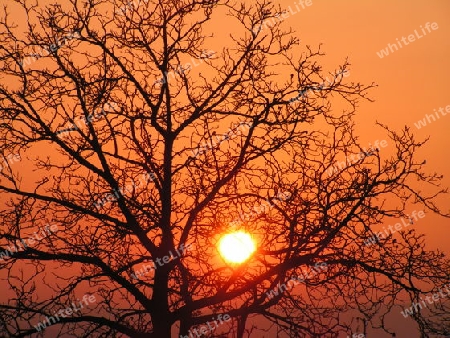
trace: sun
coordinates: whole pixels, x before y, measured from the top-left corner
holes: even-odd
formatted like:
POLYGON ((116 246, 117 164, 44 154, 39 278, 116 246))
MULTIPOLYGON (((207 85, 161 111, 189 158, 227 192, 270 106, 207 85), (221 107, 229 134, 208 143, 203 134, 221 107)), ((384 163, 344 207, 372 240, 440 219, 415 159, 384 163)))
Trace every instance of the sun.
POLYGON ((255 242, 251 236, 251 235, 243 231, 239 231, 227 234, 222 237, 219 242, 219 251, 222 257, 227 261, 231 263, 241 263, 245 261, 255 252, 256 248, 255 242))

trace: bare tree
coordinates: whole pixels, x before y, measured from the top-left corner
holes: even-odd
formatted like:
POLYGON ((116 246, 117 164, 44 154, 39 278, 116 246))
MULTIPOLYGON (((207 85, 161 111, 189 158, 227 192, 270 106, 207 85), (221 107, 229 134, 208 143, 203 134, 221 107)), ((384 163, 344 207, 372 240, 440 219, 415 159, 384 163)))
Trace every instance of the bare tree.
MULTIPOLYGON (((2 194, 0 276, 8 297, 0 303, 0 328, 9 337, 41 336, 57 327, 60 336, 95 337, 170 337, 172 333, 183 336, 240 337, 270 329, 265 323, 274 324, 280 337, 333 337, 354 328, 357 316, 364 325, 394 333, 385 323, 385 317, 449 282, 449 260, 440 252, 425 251, 425 240, 410 227, 380 237, 375 228, 389 218, 408 218, 412 206, 447 217, 436 204, 436 197, 447 192, 439 187, 440 176, 423 173, 423 162, 414 158, 417 150, 424 142, 415 140, 408 127, 398 133, 379 123, 379 129, 389 137, 389 151, 361 144, 355 134, 353 118, 358 103, 372 86, 348 81, 349 65, 347 61, 329 73, 317 62, 324 56, 320 48, 301 46, 297 37, 283 26, 283 10, 263 1, 248 5, 215 0, 139 1, 120 4, 105 0, 70 1, 71 6, 51 5, 46 7, 19 0, 27 19, 27 35, 20 34, 5 9, 1 22, 0 136, 5 140, 0 149, 4 156, 17 155, 21 162, 6 161, 0 176, 0 190, 2 194), (217 238, 232 229, 242 229, 254 235, 259 247, 250 259, 241 265, 226 264, 217 254, 217 238), (215 36, 209 34, 213 13, 227 14, 230 24, 241 28, 239 35, 233 34, 220 51, 210 47, 215 36), (430 185, 428 196, 419 185, 430 185)), ((423 335, 448 332, 450 323, 420 309, 411 314, 423 335)), ((448 313, 447 303, 443 302, 432 311, 448 313)))

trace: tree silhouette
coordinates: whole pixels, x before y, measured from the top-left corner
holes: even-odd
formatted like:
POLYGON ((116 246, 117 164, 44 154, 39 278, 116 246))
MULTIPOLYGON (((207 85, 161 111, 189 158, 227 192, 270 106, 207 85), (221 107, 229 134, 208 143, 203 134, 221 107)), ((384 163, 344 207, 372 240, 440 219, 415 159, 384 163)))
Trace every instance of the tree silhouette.
MULTIPOLYGON (((411 207, 449 217, 436 206, 436 197, 447 192, 439 187, 440 176, 423 172, 424 163, 414 157, 424 142, 415 140, 408 127, 398 133, 379 123, 379 128, 389 138, 387 150, 361 144, 355 134, 353 119, 359 100, 368 100, 367 91, 374 86, 348 81, 349 64, 346 60, 335 71, 326 73, 317 61, 323 57, 322 49, 302 46, 291 30, 284 30, 282 9, 263 1, 247 6, 226 1, 164 0, 115 4, 111 1, 70 1, 70 5, 31 6, 20 0, 21 8, 27 15, 27 35, 20 35, 5 10, 1 22, 0 136, 5 140, 0 149, 6 160, 0 178, 2 198, 0 242, 0 276, 8 297, 0 302, 0 330, 10 337, 42 336, 57 329, 58 336, 99 337, 151 337, 190 336, 241 337, 254 333, 259 337, 272 326, 280 337, 335 337, 339 332, 350 333, 359 317, 365 328, 372 327, 393 333, 385 320, 388 313, 407 307, 449 282, 449 260, 440 252, 426 251, 424 238, 407 225, 378 234, 376 225, 410 218, 411 207), (220 235, 239 228, 253 234, 259 249, 241 266, 224 262, 216 250, 220 235), (230 35, 223 48, 212 48, 214 13, 220 13, 241 30, 230 35), (21 162, 6 161, 16 153, 21 162)), ((448 302, 411 313, 423 335, 449 332, 448 302)))

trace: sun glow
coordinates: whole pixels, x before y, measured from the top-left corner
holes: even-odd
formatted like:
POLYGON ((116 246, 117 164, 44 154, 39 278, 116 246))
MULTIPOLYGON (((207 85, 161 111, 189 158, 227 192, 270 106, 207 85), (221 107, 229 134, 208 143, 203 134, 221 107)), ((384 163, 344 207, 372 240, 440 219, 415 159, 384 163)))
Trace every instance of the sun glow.
POLYGON ((241 263, 245 261, 255 252, 256 248, 255 242, 249 233, 241 231, 225 234, 219 241, 219 251, 222 257, 227 261, 231 263, 241 263))

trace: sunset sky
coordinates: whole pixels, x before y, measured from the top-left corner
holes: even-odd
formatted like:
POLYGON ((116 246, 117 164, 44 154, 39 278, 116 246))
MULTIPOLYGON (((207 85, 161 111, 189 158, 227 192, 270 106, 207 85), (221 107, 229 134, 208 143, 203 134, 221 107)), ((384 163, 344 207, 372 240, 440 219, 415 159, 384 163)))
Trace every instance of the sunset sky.
MULTIPOLYGON (((444 175, 443 186, 450 186, 450 167, 447 162, 450 157, 450 114, 419 129, 413 124, 424 119, 426 114, 436 114, 433 110, 450 105, 450 2, 445 0, 437 1, 363 1, 354 0, 334 1, 320 1, 314 0, 312 5, 285 19, 285 24, 294 28, 303 45, 315 46, 319 43, 323 44, 322 49, 327 55, 322 60, 327 62, 327 66, 338 65, 346 56, 352 64, 348 80, 366 83, 374 82, 379 85, 369 93, 375 102, 362 102, 355 119, 361 136, 361 142, 371 143, 377 140, 388 139, 381 129, 374 126, 375 121, 385 124, 398 131, 406 125, 417 135, 417 139, 431 138, 420 154, 427 162, 429 172, 438 172, 444 175), (381 59, 376 53, 404 37, 414 33, 415 29, 422 37, 381 59), (424 36, 419 26, 424 27, 427 22, 431 23, 436 22, 439 28, 424 36)), ((429 214, 423 223, 417 225, 417 231, 425 233, 432 247, 450 252, 449 242, 450 238, 449 220, 429 214)), ((440 205, 446 213, 450 211, 450 198, 441 198, 440 205)), ((290 6, 295 9, 295 1, 274 1, 286 8, 290 6)))
MULTIPOLYGON (((312 5, 285 19, 285 24, 294 28, 303 45, 315 46, 319 43, 323 44, 322 49, 327 55, 322 59, 332 69, 348 56, 351 66, 348 80, 366 83, 374 82, 379 86, 371 91, 369 96, 376 102, 362 102, 355 119, 362 144, 387 139, 384 131, 374 125, 376 120, 396 130, 400 130, 406 125, 414 132, 418 139, 431 138, 419 154, 421 158, 426 159, 428 172, 438 172, 444 175, 443 186, 450 187, 450 113, 436 121, 418 129, 414 124, 424 119, 426 114, 435 114, 434 110, 450 105, 450 1, 441 0, 423 1, 414 0, 408 1, 345 0, 341 1, 314 0, 312 5), (381 59, 377 54, 381 50, 409 35, 414 33, 415 29, 422 37, 381 59), (420 26, 424 27, 427 22, 438 24, 438 28, 423 36, 420 26)), ((428 212, 425 218, 415 224, 415 228, 418 232, 426 234, 429 246, 450 253, 450 220, 435 215, 428 212)), ((402 327, 400 338, 417 337, 417 333, 399 316, 396 326, 402 327)), ((446 212, 450 212, 450 197, 440 198, 440 207, 446 212)), ((295 8, 294 1, 273 1, 285 7, 295 8)), ((381 150, 387 152, 391 150, 389 146, 381 150)))
MULTIPOLYGON (((370 0, 296 0, 274 0, 273 3, 287 10, 283 23, 285 29, 292 28, 301 43, 293 50, 299 55, 306 50, 305 45, 316 49, 321 43, 321 51, 326 54, 318 59, 325 72, 334 73, 347 58, 351 65, 347 81, 369 85, 373 82, 378 86, 370 90, 367 95, 375 102, 361 100, 355 115, 356 129, 361 145, 380 144, 387 139, 387 145, 380 148, 382 157, 392 154, 394 150, 384 130, 376 125, 376 121, 398 132, 406 126, 415 134, 417 140, 430 139, 417 156, 426 161, 425 170, 429 173, 437 172, 444 175, 441 186, 450 187, 450 88, 450 0, 421 1, 417 0, 388 1, 370 0)), ((438 216, 426 210, 424 218, 412 225, 417 232, 425 234, 429 249, 438 249, 450 254, 450 219, 438 216)), ((213 37, 207 41, 209 51, 221 51, 232 36, 242 33, 229 20, 224 11, 219 8, 208 28, 213 37)), ((391 323, 402 331, 398 338, 416 337, 414 328, 408 325, 410 320, 402 319, 397 310, 391 323)), ((25 27, 26 19, 13 0, 0 0, 0 5, 7 4, 13 19, 21 27, 25 27)), ((437 204, 444 213, 450 213, 450 199, 448 195, 438 199, 437 204)), ((407 205, 406 212, 424 210, 421 206, 407 205)), ((194 67, 192 75, 208 71, 200 65, 194 67)), ((337 102, 332 109, 337 113, 346 107, 337 102)), ((24 170, 30 170, 25 159, 14 165, 24 166, 24 170)), ((245 259, 257 249, 252 247, 248 252, 244 252, 245 259)), ((32 182, 37 178, 31 175, 25 178, 25 182, 32 182)), ((290 76, 280 71, 279 78, 285 79, 290 76)), ((266 326, 267 322, 257 320, 258 325, 266 326)), ((216 259, 219 265, 223 263, 218 253, 216 259)), ((54 2, 40 0, 39 4, 49 4, 54 2)), ((393 224, 396 220, 387 220, 384 225, 393 224)), ((264 338, 276 337, 271 331, 264 338)), ((0 194, 0 204, 6 203, 0 194)), ((237 257, 234 262, 242 262, 241 257, 237 257)), ((424 188, 426 194, 434 191, 424 188)), ((236 238, 231 238, 231 243, 236 243, 236 238)), ((41 145, 38 151, 46 148, 41 145)), ((238 256, 239 252, 230 252, 238 256)), ((382 338, 388 335, 378 335, 382 338)))

